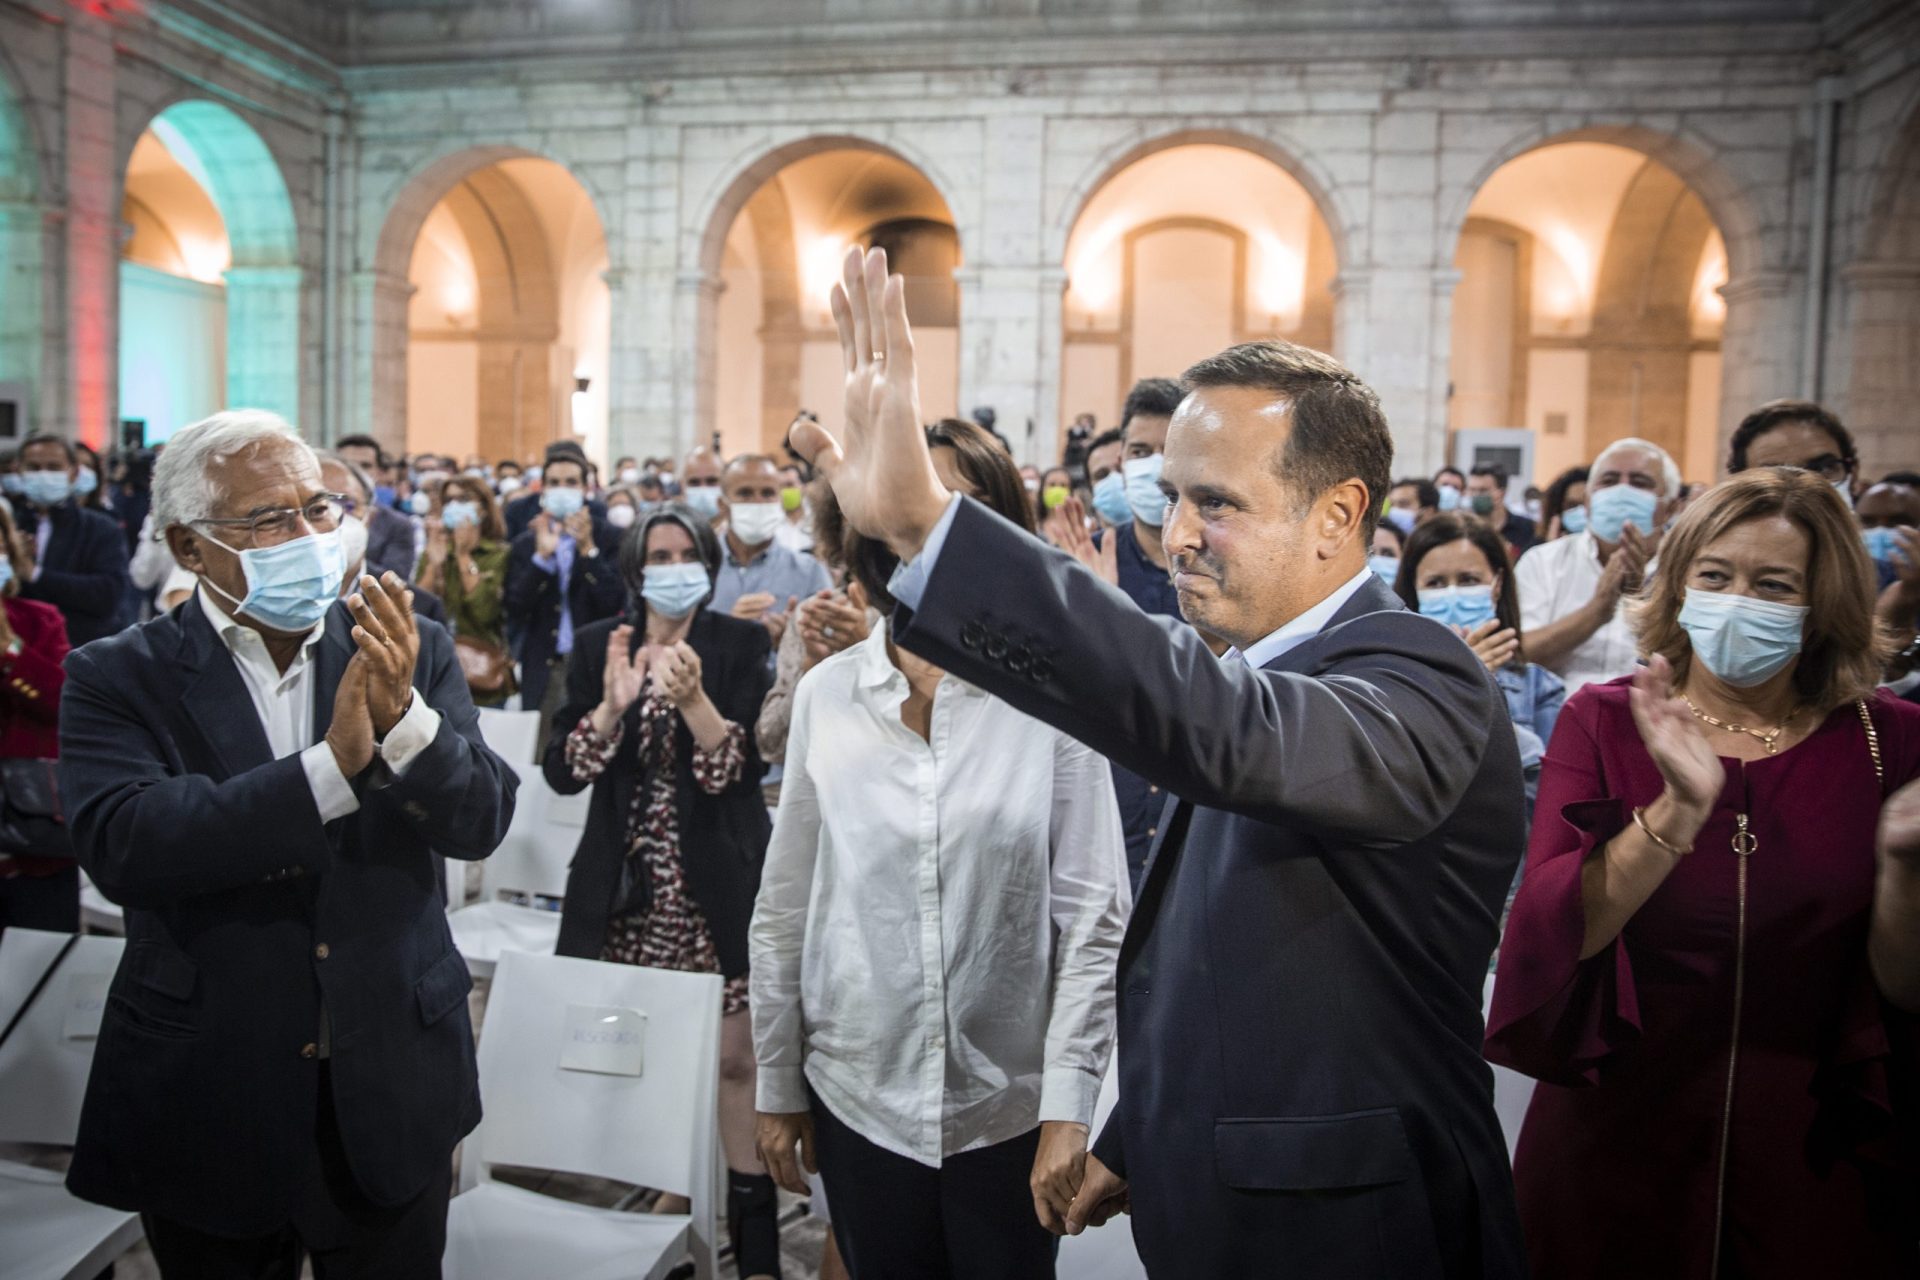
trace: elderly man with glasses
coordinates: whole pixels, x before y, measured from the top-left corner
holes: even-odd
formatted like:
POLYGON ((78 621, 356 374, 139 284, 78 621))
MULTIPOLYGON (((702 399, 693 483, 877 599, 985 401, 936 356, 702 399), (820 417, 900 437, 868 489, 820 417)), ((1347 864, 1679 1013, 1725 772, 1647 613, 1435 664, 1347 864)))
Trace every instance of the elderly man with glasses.
POLYGON ((108 994, 68 1186, 81 1197, 140 1213, 164 1276, 297 1276, 306 1253, 321 1276, 437 1276, 444 1238, 451 1150, 479 1116, 466 966, 451 942, 433 856, 483 859, 506 833, 517 778, 485 745, 446 632, 415 625, 406 585, 391 573, 342 599, 341 495, 325 490, 314 452, 278 417, 251 411, 220 414, 174 435, 155 470, 154 522, 200 587, 183 608, 73 654, 61 723, 61 791, 79 860, 106 895, 126 908, 128 948, 108 994))

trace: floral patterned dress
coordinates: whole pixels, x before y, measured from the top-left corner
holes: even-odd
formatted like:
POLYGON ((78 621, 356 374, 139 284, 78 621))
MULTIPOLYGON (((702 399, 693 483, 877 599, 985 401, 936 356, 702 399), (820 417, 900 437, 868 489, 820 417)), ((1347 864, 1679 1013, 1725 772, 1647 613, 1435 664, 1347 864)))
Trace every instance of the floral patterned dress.
MULTIPOLYGON (((627 821, 628 856, 648 875, 651 892, 647 908, 611 919, 601 957, 604 961, 704 973, 719 973, 721 968, 709 925, 687 888, 678 827, 676 791, 676 709, 651 684, 641 696, 637 755, 641 776, 650 782, 634 789, 627 821)), ((745 763, 745 728, 727 721, 725 739, 711 751, 693 747, 692 770, 697 785, 707 794, 718 795, 738 780, 745 763)), ((606 738, 595 732, 590 713, 571 732, 566 743, 566 762, 575 779, 588 783, 595 781, 616 756, 627 729, 623 720, 606 738)), ((727 981, 723 993, 723 1012, 730 1015, 747 1009, 749 975, 742 973, 727 981)))

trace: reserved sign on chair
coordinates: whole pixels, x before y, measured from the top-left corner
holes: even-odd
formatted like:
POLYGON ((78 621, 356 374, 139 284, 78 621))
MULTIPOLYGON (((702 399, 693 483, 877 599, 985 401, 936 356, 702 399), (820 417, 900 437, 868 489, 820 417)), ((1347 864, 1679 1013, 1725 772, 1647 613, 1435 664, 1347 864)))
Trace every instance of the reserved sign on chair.
POLYGON ((566 1012, 559 1067, 566 1070, 639 1077, 643 1070, 646 1013, 630 1008, 576 1005, 568 1005, 566 1012))

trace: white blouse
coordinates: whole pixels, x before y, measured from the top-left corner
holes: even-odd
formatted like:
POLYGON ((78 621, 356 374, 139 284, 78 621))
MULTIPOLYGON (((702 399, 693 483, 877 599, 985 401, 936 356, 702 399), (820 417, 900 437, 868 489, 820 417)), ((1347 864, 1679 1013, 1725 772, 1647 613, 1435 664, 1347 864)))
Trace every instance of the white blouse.
POLYGON ((1090 749, 950 675, 935 690, 928 741, 902 723, 909 682, 888 657, 886 627, 877 627, 865 642, 827 660, 803 677, 795 695, 783 790, 750 931, 751 1007, 758 1068, 757 1107, 778 1114, 809 1110, 808 1084, 836 1116, 875 1145, 935 1167, 947 1156, 1009 1140, 1050 1119, 1090 1124, 1112 1046, 1117 960, 1130 900, 1121 827, 1108 764, 1090 749))

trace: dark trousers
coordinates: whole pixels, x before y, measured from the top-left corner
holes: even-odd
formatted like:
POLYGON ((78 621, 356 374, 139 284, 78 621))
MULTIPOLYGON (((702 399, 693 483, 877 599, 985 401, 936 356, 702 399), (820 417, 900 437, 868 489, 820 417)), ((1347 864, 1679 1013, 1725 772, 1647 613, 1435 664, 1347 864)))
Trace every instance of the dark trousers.
POLYGON ((0 879, 0 929, 16 927, 76 934, 80 929, 79 869, 74 865, 46 876, 19 876, 0 879))
POLYGON ((1039 1128, 1005 1142, 946 1158, 938 1169, 882 1149, 844 1125, 816 1096, 812 1111, 817 1159, 840 1252, 853 1280, 1052 1280, 1058 1241, 1037 1221, 1028 1181, 1039 1140, 1039 1128))
POLYGON ((310 1156, 308 1176, 291 1221, 267 1235, 239 1240, 215 1236, 174 1221, 141 1215, 148 1241, 162 1276, 169 1280, 299 1280, 303 1256, 311 1256, 315 1280, 432 1280, 441 1274, 451 1176, 451 1154, 428 1185, 416 1198, 392 1208, 373 1205, 362 1195, 347 1164, 336 1121, 328 1072, 323 1064, 315 1146, 310 1156))

